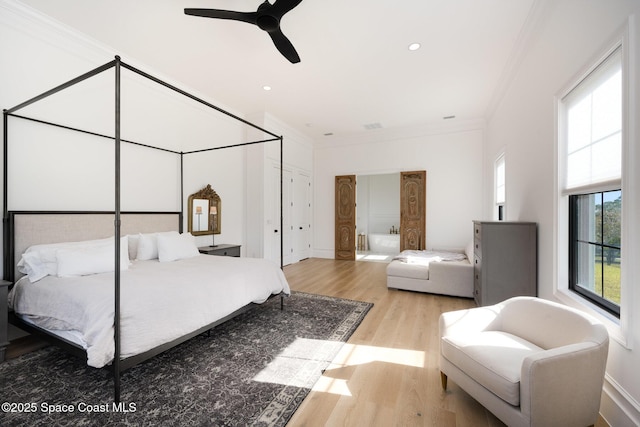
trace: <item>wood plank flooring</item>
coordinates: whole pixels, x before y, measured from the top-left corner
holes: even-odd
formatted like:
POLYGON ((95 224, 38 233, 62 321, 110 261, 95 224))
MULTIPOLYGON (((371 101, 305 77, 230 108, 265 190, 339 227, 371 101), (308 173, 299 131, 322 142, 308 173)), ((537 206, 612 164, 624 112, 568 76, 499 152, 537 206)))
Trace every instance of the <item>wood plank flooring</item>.
MULTIPOLYGON (((443 312, 475 306, 473 300, 386 289, 386 263, 343 261, 324 259, 309 259, 286 267, 284 271, 292 290, 370 302, 375 304, 362 323, 288 423, 288 427, 307 426, 380 426, 495 427, 505 425, 451 381, 446 392, 442 391, 438 366, 438 317, 443 312)), ((45 344, 37 339, 27 337, 11 343, 6 352, 10 358, 38 349, 45 344)), ((595 427, 608 427, 607 423, 601 418, 595 427)))
POLYGON ((462 427, 505 426, 501 422, 458 387, 451 381, 447 392, 442 391, 438 366, 438 317, 443 312, 475 306, 472 300, 387 289, 386 284, 386 263, 342 261, 314 258, 284 267, 284 271, 292 290, 370 302, 375 304, 333 364, 326 372, 289 422, 288 426, 455 426, 462 427))
MULTIPOLYGON (((370 426, 497 427, 505 425, 450 380, 447 391, 442 391, 438 365, 438 319, 441 312, 474 307, 473 300, 387 289, 386 284, 386 263, 345 261, 312 258, 285 267, 284 271, 292 290, 370 302, 375 304, 334 362, 327 370, 290 420, 287 427, 308 426, 370 426)), ((608 427, 601 417, 595 427, 608 427)))

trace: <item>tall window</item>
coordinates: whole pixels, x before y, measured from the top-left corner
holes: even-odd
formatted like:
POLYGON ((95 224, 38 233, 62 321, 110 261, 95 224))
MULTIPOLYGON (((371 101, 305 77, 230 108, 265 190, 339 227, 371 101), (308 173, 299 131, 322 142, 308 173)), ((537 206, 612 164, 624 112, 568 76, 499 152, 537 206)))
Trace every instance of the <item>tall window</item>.
POLYGON ((560 135, 564 143, 564 196, 569 197, 569 288, 615 315, 620 316, 620 268, 623 258, 621 247, 621 223, 622 193, 621 188, 622 136, 622 56, 620 46, 604 60, 561 100, 561 121, 564 125, 564 135, 560 135))
POLYGON ((505 219, 506 192, 505 163, 505 155, 501 154, 498 158, 495 163, 495 193, 496 215, 497 219, 501 221, 505 219))

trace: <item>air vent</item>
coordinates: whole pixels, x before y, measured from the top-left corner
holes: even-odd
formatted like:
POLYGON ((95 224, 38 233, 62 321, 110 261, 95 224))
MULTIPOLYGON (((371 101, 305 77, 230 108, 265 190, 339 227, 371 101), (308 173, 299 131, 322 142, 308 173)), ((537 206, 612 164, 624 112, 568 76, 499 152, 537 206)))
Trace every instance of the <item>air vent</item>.
POLYGON ((377 122, 374 123, 366 124, 365 123, 364 127, 366 130, 370 130, 381 129, 382 127, 381 123, 377 122))

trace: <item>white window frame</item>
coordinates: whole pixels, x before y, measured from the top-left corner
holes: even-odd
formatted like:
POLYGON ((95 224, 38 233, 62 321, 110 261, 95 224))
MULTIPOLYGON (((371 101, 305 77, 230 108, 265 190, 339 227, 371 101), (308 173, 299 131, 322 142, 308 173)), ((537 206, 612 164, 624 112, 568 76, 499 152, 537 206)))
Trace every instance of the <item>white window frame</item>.
POLYGON ((499 220, 500 207, 502 206, 502 221, 506 220, 506 158, 505 153, 506 152, 502 151, 495 160, 494 165, 494 219, 499 220), (498 172, 500 165, 504 166, 503 167, 503 179, 502 186, 503 188, 502 192, 504 196, 502 200, 499 199, 500 190, 500 186, 498 172))
POLYGON ((634 311, 637 307, 634 296, 640 292, 633 287, 633 277, 639 277, 640 267, 634 266, 634 262, 623 262, 621 270, 621 290, 620 315, 619 319, 569 290, 569 258, 568 249, 569 196, 563 193, 565 170, 566 143, 561 136, 565 134, 566 125, 561 118, 562 99, 581 81, 620 46, 622 50, 622 102, 623 106, 622 119, 622 183, 621 187, 623 195, 622 220, 622 252, 624 259, 629 260, 640 254, 640 244, 637 237, 640 225, 636 219, 640 213, 640 196, 634 195, 630 188, 634 164, 636 169, 640 167, 640 152, 636 153, 630 143, 638 133, 633 118, 637 114, 635 104, 628 94, 634 94, 638 83, 632 77, 637 66, 631 61, 632 39, 628 36, 634 21, 630 20, 613 40, 590 61, 588 65, 570 81, 569 85, 557 94, 555 102, 555 158, 554 237, 553 267, 554 271, 554 296, 564 303, 583 310, 602 320, 608 328, 611 337, 626 348, 631 348, 631 342, 634 311))

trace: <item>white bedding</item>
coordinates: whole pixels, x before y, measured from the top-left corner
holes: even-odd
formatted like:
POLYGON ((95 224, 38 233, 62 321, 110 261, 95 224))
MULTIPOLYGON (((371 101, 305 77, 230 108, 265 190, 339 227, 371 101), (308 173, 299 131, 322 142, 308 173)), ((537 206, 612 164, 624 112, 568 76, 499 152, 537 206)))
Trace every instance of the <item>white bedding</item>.
MULTIPOLYGON (((252 302, 263 303, 270 295, 281 293, 290 294, 290 289, 282 271, 274 263, 261 259, 201 255, 172 262, 136 261, 125 271, 121 271, 121 357, 125 358, 138 354, 187 334, 219 319, 252 302)), ((114 308, 114 286, 113 273, 102 273, 87 276, 69 277, 48 276, 34 283, 24 276, 11 291, 10 302, 16 313, 30 316, 31 320, 44 328, 78 331, 87 345, 88 365, 100 368, 111 362, 114 354, 113 324, 114 308)))
POLYGON ((398 260, 404 263, 424 266, 428 266, 430 262, 453 261, 462 261, 468 258, 464 253, 441 251, 431 251, 405 250, 393 258, 394 260, 398 260))

